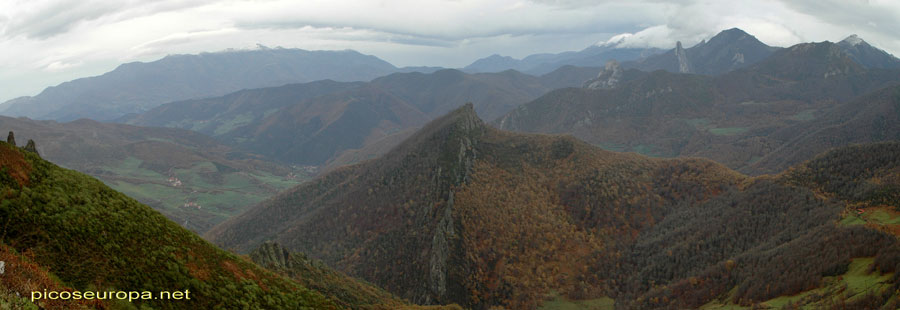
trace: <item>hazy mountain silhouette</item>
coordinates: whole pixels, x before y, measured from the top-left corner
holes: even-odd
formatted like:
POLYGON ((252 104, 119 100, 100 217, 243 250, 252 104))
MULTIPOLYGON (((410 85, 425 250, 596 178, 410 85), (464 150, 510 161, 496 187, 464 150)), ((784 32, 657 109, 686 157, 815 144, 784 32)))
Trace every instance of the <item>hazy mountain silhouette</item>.
POLYGON ((146 63, 136 62, 121 65, 114 70, 99 76, 78 79, 47 88, 36 96, 17 98, 3 104, 2 115, 66 121, 81 118, 89 118, 97 120, 110 120, 126 114, 143 112, 164 103, 179 100, 224 95, 238 90, 328 79, 340 81, 365 81, 399 70, 392 65, 376 57, 349 50, 343 51, 309 51, 298 49, 264 48, 256 50, 230 51, 192 55, 171 55, 156 61, 146 63))

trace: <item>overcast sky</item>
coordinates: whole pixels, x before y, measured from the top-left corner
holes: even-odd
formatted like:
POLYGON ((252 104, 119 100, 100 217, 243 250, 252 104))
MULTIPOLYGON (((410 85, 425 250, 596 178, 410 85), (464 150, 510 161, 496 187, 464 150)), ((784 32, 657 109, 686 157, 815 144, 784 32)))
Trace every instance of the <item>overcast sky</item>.
POLYGON ((869 43, 900 56, 900 0, 866 0, 644 1, 560 0, 326 0, 245 0, 219 1, 197 0, 0 0, 0 102, 20 96, 37 94, 46 87, 77 78, 102 74, 125 62, 158 60, 166 55, 218 51, 230 48, 250 49, 258 45, 315 50, 352 49, 377 56, 399 66, 425 65, 451 67, 462 67, 479 58, 496 53, 520 58, 534 53, 579 50, 593 44, 625 38, 625 45, 671 48, 678 39, 688 47, 724 29, 738 26, 769 45, 783 46, 812 41, 838 41, 855 32, 869 43))

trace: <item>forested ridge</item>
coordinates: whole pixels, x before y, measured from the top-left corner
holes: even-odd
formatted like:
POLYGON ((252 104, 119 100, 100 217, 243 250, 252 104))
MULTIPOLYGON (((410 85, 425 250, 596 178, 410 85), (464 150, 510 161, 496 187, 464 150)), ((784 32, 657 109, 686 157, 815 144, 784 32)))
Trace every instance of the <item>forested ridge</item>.
POLYGON ((852 201, 832 193, 872 188, 880 204, 896 205, 896 188, 882 185, 897 179, 898 143, 859 146, 860 150, 838 149, 822 157, 851 159, 843 153, 877 153, 869 161, 828 164, 849 169, 809 175, 803 171, 821 171, 821 159, 810 161, 783 175, 748 177, 704 159, 653 159, 634 154, 603 151, 571 137, 509 133, 485 126, 467 106, 433 122, 382 158, 335 171, 260 204, 248 212, 212 230, 211 238, 224 246, 244 248, 272 239, 416 302, 453 302, 475 309, 536 309, 553 293, 575 301, 612 297, 621 309, 679 309, 718 305, 738 307, 770 307, 778 297, 808 294, 790 302, 831 310, 833 305, 892 308, 896 301, 897 237, 872 225, 845 225, 846 217, 856 211, 852 201), (857 286, 837 289, 852 263, 867 271, 854 277, 888 277, 863 293, 857 286))

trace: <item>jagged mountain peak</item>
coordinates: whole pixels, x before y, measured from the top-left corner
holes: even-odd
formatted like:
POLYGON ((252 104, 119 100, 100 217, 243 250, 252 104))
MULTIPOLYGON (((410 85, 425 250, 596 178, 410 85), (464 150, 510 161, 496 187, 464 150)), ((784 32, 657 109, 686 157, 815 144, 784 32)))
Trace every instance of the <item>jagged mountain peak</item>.
POLYGON ((451 128, 460 130, 464 132, 483 131, 484 129, 484 122, 477 115, 474 108, 474 103, 469 102, 442 117, 433 121, 424 127, 426 128, 439 129, 451 128))
POLYGON ((477 116, 473 103, 467 103, 462 106, 437 119, 433 120, 412 136, 387 154, 386 157, 399 156, 405 156, 411 152, 418 152, 423 149, 428 149, 433 150, 448 145, 454 147, 458 139, 464 144, 469 143, 478 136, 486 132, 487 129, 483 121, 477 116))
POLYGON ((678 68, 678 73, 693 73, 690 62, 680 41, 676 41, 676 47, 674 51, 675 56, 677 60, 678 68))
POLYGON ((776 48, 767 45, 739 28, 731 28, 720 32, 713 37, 688 48, 684 47, 681 42, 676 42, 676 47, 665 53, 649 57, 637 62, 622 64, 626 68, 634 68, 644 71, 663 70, 681 73, 692 73, 710 75, 718 75, 759 62, 769 56, 776 48))
POLYGON ((432 121, 423 128, 426 129, 441 129, 447 127, 457 127, 466 130, 474 130, 483 127, 483 122, 477 115, 474 108, 474 103, 469 102, 443 116, 432 121))
POLYGON ((889 69, 900 68, 900 60, 887 52, 871 45, 854 33, 836 44, 840 48, 854 61, 864 66, 871 68, 880 68, 889 69))
POLYGON ((865 43, 867 43, 857 35, 853 34, 840 41, 839 44, 841 43, 848 44, 854 46, 865 43))

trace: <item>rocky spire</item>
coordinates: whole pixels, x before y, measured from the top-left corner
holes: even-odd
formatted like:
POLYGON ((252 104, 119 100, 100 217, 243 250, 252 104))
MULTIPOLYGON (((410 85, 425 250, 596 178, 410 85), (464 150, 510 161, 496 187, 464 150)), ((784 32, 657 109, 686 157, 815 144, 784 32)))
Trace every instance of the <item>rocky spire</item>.
POLYGON ((684 49, 681 42, 677 41, 675 50, 674 52, 678 62, 679 73, 692 73, 692 69, 687 57, 684 49))
POLYGON ((24 148, 25 151, 28 151, 39 155, 37 150, 36 149, 35 142, 31 139, 30 138, 27 142, 26 146, 24 148))
POLYGON ((9 133, 7 139, 7 143, 12 144, 10 145, 16 146, 15 138, 14 135, 13 131, 9 131, 9 133))

